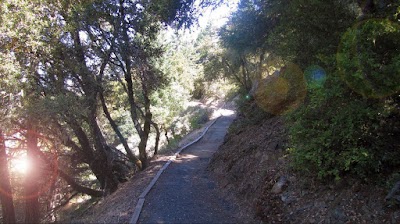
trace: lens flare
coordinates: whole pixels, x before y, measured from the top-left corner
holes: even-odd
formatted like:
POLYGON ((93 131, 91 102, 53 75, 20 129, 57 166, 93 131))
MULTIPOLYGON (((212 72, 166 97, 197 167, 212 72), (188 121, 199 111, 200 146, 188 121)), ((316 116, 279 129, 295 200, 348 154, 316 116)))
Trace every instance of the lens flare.
POLYGON ((311 65, 313 66, 309 66, 305 71, 305 77, 308 86, 316 86, 320 87, 323 86, 326 80, 326 73, 324 69, 320 66, 316 65, 311 65))
POLYGON ((31 176, 30 175, 36 176, 37 174, 32 172, 39 172, 40 180, 38 180, 38 187, 37 191, 32 192, 25 195, 22 195, 17 198, 25 199, 34 198, 39 196, 43 194, 49 190, 53 184, 57 181, 58 175, 58 162, 57 157, 52 157, 54 158, 48 158, 48 161, 43 161, 39 163, 29 162, 27 168, 25 172, 26 172, 25 178, 30 178, 31 176), (46 165, 42 163, 47 163, 46 165))
POLYGON ((306 85, 304 75, 300 67, 294 64, 290 63, 281 69, 280 72, 277 72, 261 81, 256 89, 254 97, 258 106, 267 112, 272 114, 279 115, 285 114, 298 108, 303 102, 305 98, 306 94, 306 85))
POLYGON ((21 156, 12 160, 11 161, 12 172, 16 172, 22 174, 26 174, 30 168, 31 166, 30 162, 26 155, 22 155, 24 156, 21 156))

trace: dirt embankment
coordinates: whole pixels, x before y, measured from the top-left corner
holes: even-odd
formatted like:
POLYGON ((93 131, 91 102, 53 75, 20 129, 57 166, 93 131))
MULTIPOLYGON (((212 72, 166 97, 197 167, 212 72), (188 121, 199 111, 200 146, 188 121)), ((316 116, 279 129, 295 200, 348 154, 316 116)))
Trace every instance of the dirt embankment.
POLYGON ((338 182, 321 183, 311 178, 297 173, 290 169, 289 157, 285 151, 287 141, 283 117, 276 117, 265 119, 253 125, 241 125, 244 119, 240 117, 233 123, 225 139, 224 143, 214 155, 208 168, 215 174, 220 186, 234 198, 241 207, 243 212, 252 214, 259 222, 272 223, 400 223, 400 210, 395 207, 389 208, 385 202, 385 197, 388 192, 387 187, 380 187, 367 181, 362 182, 351 177, 347 177, 338 182))

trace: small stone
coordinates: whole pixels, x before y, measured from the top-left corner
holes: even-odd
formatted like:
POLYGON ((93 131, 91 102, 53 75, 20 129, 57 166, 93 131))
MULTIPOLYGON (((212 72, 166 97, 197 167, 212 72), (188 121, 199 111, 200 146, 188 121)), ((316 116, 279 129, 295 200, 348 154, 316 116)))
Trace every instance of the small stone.
POLYGON ((272 193, 278 194, 282 192, 283 191, 283 187, 287 184, 287 178, 283 176, 281 176, 279 180, 275 183, 271 190, 272 193))

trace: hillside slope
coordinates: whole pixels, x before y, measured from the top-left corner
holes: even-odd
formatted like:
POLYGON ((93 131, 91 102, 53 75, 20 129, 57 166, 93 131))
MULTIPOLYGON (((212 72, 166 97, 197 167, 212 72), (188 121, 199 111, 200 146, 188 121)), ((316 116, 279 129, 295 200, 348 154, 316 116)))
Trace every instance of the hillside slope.
POLYGON ((290 169, 289 157, 285 150, 287 141, 284 125, 284 118, 278 116, 270 118, 266 118, 248 125, 244 124, 246 117, 239 115, 237 120, 233 123, 225 139, 224 143, 214 155, 209 167, 219 181, 219 185, 234 197, 243 210, 252 214, 261 222, 272 223, 400 223, 400 213, 399 209, 387 207, 384 199, 389 189, 385 186, 379 187, 370 180, 362 182, 348 176, 337 182, 321 183, 309 177, 300 174, 290 169))

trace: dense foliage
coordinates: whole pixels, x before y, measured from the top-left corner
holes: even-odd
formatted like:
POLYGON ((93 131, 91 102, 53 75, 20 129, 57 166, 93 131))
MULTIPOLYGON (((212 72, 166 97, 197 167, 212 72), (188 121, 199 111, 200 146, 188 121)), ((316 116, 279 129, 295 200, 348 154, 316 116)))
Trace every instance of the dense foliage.
POLYGON ((400 2, 396 0, 241 0, 227 24, 220 29, 208 26, 191 47, 192 40, 181 40, 181 36, 165 31, 168 25, 178 28, 191 26, 198 8, 224 2, 207 0, 131 0, 59 0, 51 1, 5 0, 0 3, 0 197, 5 222, 14 223, 16 211, 13 206, 13 195, 25 206, 24 222, 37 223, 41 219, 56 221, 55 210, 79 194, 101 197, 112 193, 135 172, 146 167, 149 156, 157 153, 162 131, 167 139, 177 137, 188 126, 194 126, 207 118, 207 111, 195 112, 182 106, 192 97, 201 98, 212 92, 221 95, 231 81, 236 83, 241 94, 239 109, 247 121, 253 124, 272 116, 286 116, 290 142, 289 151, 295 169, 323 179, 340 178, 349 173, 364 179, 376 173, 391 174, 400 170, 400 129, 400 2), (26 157, 31 163, 30 172, 17 175, 15 161, 26 157), (188 113, 193 112, 193 117, 181 117, 185 108, 188 113), (187 119, 183 124, 179 119, 187 119))
POLYGON ((146 168, 149 157, 158 152, 162 130, 167 134, 174 131, 173 123, 184 109, 185 102, 190 99, 194 86, 193 79, 199 73, 195 57, 187 61, 193 50, 189 48, 177 51, 173 48, 183 44, 178 39, 173 44, 160 38, 161 32, 171 26, 175 28, 187 27, 193 24, 199 8, 219 3, 214 1, 172 0, 143 1, 107 0, 71 1, 67 0, 47 1, 5 1, 0 3, 0 153, 0 195, 6 224, 14 222, 13 200, 24 205, 25 211, 21 213, 20 205, 17 210, 17 220, 36 224, 42 219, 46 221, 57 221, 56 210, 79 194, 101 197, 115 192, 121 182, 125 182, 138 170, 146 168), (16 163, 25 159, 30 161, 29 173, 19 175, 16 163))
POLYGON ((399 34, 400 30, 398 21, 393 21, 394 15, 380 12, 389 8, 396 8, 400 5, 395 3, 374 8, 375 14, 364 14, 353 22, 357 25, 349 26, 345 32, 340 32, 342 36, 340 42, 336 42, 337 52, 331 51, 321 55, 319 64, 326 68, 326 83, 317 86, 310 81, 308 95, 308 102, 290 116, 289 127, 292 144, 290 152, 293 156, 294 164, 297 169, 317 174, 318 178, 332 177, 339 178, 347 173, 351 173, 366 180, 372 174, 389 174, 397 170, 400 165, 397 160, 399 156, 399 142, 396 137, 400 131, 396 128, 399 124, 399 89, 400 85, 399 34))
MULTIPOLYGON (((400 155, 399 131, 400 45, 400 25, 399 21, 400 3, 396 1, 383 1, 375 0, 361 1, 345 0, 323 1, 317 0, 271 1, 258 1, 242 0, 227 25, 220 30, 221 45, 223 48, 217 56, 211 54, 208 65, 236 82, 249 92, 247 98, 254 96, 254 102, 261 108, 273 115, 286 114, 290 140, 289 151, 295 169, 322 179, 331 178, 339 178, 349 173, 364 179, 373 174, 389 174, 395 172, 400 166, 398 159, 400 155), (305 99, 301 93, 303 79, 296 77, 300 72, 303 76, 307 87, 305 99), (288 74, 285 70, 294 65, 301 71, 288 74), (289 85, 291 79, 297 85, 289 85), (231 64, 236 65, 234 70, 231 64)), ((250 105, 247 101, 243 101, 241 113, 252 113, 244 107, 250 105)))

